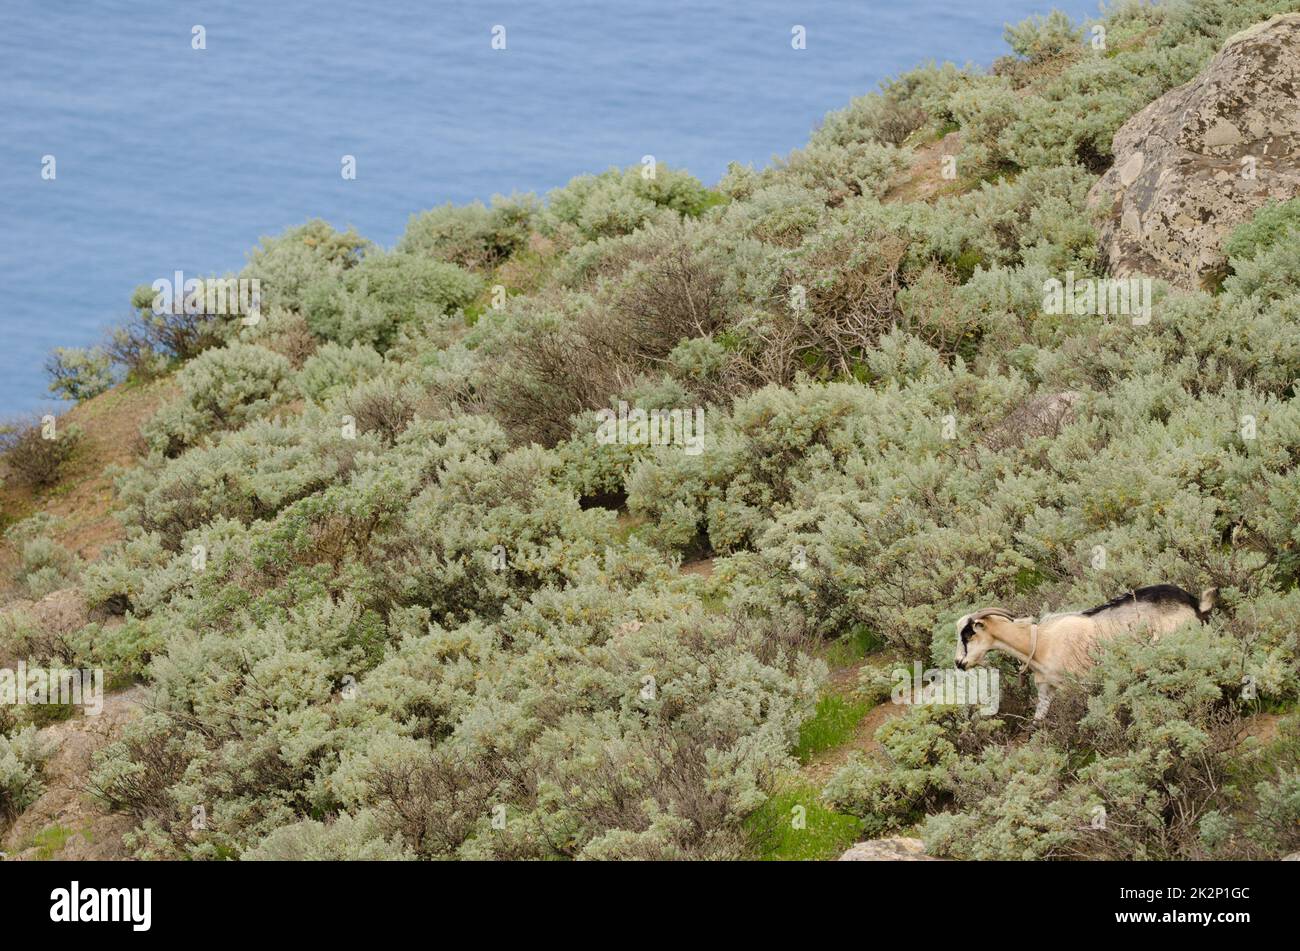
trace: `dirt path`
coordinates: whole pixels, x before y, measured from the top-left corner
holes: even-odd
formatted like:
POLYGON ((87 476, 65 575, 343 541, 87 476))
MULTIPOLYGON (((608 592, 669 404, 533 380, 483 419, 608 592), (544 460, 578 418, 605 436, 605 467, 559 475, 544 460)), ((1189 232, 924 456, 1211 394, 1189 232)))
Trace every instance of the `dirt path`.
POLYGON ((1262 745, 1267 745, 1278 739, 1280 722, 1286 717, 1282 714, 1266 713, 1258 713, 1243 718, 1243 726, 1242 741, 1249 737, 1256 739, 1262 745))
MULTIPOLYGON (((820 752, 800 768, 799 775, 803 781, 821 788, 854 753, 870 755, 880 753, 881 748, 875 737, 877 730, 887 721, 906 712, 907 707, 892 703, 887 699, 870 708, 856 726, 849 738, 838 746, 820 752)), ((881 655, 877 655, 832 669, 824 693, 839 695, 847 699, 855 698, 862 671, 867 667, 881 665, 881 655)))
POLYGON ((711 557, 685 562, 679 567, 679 573, 698 576, 707 580, 712 576, 714 567, 714 558, 711 557))
POLYGON ((876 731, 887 721, 905 712, 907 708, 890 702, 886 700, 869 710, 858 724, 849 740, 843 744, 816 755, 811 761, 800 768, 799 773, 801 778, 820 789, 855 752, 869 755, 880 752, 881 748, 875 739, 876 731))

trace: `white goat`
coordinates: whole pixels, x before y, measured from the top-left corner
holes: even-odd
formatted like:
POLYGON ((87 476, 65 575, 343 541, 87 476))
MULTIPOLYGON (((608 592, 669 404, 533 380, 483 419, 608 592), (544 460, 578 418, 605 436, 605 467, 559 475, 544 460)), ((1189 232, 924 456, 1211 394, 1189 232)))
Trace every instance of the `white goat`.
POLYGON ((957 623, 958 645, 955 663, 963 671, 980 664, 990 650, 1001 650, 1015 657, 1032 670, 1039 697, 1034 719, 1041 719, 1047 712, 1053 689, 1060 685, 1067 675, 1082 673, 1092 665, 1094 645, 1123 633, 1145 631, 1156 638, 1194 620, 1207 621, 1216 601, 1217 588, 1208 588, 1198 597, 1176 586, 1164 584, 1140 588, 1086 611, 1048 615, 1037 621, 1028 617, 1015 618, 1010 612, 992 606, 964 616, 957 623))

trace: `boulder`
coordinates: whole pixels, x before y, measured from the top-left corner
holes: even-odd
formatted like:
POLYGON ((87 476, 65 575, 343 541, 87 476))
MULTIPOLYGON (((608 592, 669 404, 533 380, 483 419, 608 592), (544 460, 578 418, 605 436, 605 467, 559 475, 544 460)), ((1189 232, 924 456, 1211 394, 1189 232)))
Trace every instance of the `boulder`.
POLYGON ((914 838, 892 837, 861 842, 851 847, 840 857, 839 861, 939 861, 926 853, 922 841, 914 838))
POLYGON ((1163 95, 1127 121, 1113 139, 1114 164, 1089 192, 1089 205, 1110 208, 1110 215, 1101 229, 1101 252, 1112 277, 1143 273, 1185 288, 1210 287, 1226 273, 1222 244, 1231 231, 1267 202, 1287 200, 1300 193, 1300 12, 1277 16, 1234 35, 1195 80, 1163 95))

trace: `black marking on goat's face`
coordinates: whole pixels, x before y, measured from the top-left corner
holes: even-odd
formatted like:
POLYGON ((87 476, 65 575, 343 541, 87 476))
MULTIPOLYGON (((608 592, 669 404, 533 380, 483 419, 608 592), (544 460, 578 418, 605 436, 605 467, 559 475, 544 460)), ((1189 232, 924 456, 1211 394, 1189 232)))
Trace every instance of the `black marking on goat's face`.
POLYGON ((959 643, 954 662, 957 669, 966 670, 981 664, 989 650, 996 644, 985 627, 986 615, 964 617, 959 620, 957 628, 959 643))
POLYGON ((965 670, 966 666, 965 660, 968 654, 968 646, 971 639, 974 635, 974 622, 968 619, 962 619, 966 622, 959 627, 959 652, 955 660, 955 666, 959 669, 965 670))

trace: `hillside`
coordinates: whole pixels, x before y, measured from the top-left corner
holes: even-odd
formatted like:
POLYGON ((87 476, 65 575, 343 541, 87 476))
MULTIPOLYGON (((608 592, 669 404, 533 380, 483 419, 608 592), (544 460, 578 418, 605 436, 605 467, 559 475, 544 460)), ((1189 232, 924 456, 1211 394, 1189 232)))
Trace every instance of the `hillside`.
POLYGON ((1266 98, 1300 75, 1300 19, 1283 0, 1120 3, 1089 25, 1056 14, 1007 28, 1011 53, 985 70, 922 66, 825 117, 806 145, 760 169, 734 165, 714 188, 662 163, 581 176, 552 193, 419 212, 392 250, 317 220, 261 241, 237 276, 261 288, 257 314, 157 312, 148 285, 132 299, 137 314, 100 349, 62 354, 55 376, 77 402, 51 440, 22 426, 5 436, 0 666, 102 669, 109 694, 102 718, 71 706, 0 705, 0 848, 12 857, 519 859, 828 859, 873 836, 914 836, 929 855, 951 859, 1278 858, 1300 848, 1300 200, 1295 201, 1300 138, 1266 98), (1219 591, 1211 619, 1157 639, 1117 638, 1035 723, 1033 682, 1001 654, 999 708, 891 703, 894 669, 953 669, 957 619, 990 604, 1021 615, 1080 609, 1156 582, 1219 591), (1124 277, 1123 311, 1107 310, 1107 279, 1124 277), (1262 178, 1225 186, 1246 164, 1262 178), (1240 105, 1239 141, 1224 137, 1240 105))

